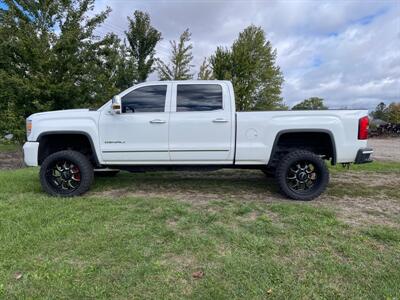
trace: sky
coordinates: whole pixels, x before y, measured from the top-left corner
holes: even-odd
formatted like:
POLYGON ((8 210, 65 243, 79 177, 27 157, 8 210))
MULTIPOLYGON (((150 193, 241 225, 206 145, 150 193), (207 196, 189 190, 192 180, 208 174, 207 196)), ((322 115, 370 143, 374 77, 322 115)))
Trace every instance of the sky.
MULTIPOLYGON (((170 49, 168 40, 176 40, 187 27, 191 31, 192 37, 195 73, 204 58, 212 55, 218 46, 231 46, 241 30, 252 24, 262 27, 277 52, 277 62, 283 73, 285 80, 282 90, 282 95, 285 103, 290 106, 310 97, 322 97, 330 108, 360 108, 373 109, 380 102, 400 102, 400 0, 360 1, 345 0, 327 1, 303 1, 229 0, 96 0, 95 11, 102 11, 108 6, 112 11, 102 27, 97 30, 100 35, 111 31, 123 38, 128 26, 127 16, 132 16, 134 10, 138 9, 149 13, 154 27, 161 31, 163 39, 156 48, 157 56, 164 60, 168 58, 170 49)), ((150 75, 150 80, 157 80, 157 73, 150 75)))

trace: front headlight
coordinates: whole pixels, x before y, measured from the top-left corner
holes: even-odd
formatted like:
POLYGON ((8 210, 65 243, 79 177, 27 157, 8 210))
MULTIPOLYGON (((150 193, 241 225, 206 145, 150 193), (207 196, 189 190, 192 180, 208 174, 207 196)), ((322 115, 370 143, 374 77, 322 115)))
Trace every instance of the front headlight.
POLYGON ((27 118, 26 123, 26 129, 27 139, 31 133, 32 129, 32 120, 28 120, 27 118))

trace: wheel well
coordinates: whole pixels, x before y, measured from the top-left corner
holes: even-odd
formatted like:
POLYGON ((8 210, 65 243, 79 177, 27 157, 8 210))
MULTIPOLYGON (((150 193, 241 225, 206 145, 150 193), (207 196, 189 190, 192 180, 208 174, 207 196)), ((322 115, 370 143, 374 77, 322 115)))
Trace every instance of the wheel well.
POLYGON ((333 137, 330 132, 301 131, 297 131, 295 132, 284 132, 278 135, 275 141, 272 152, 271 159, 272 157, 271 164, 277 163, 282 155, 283 155, 294 150, 302 149, 310 151, 318 155, 324 156, 322 157, 327 160, 331 160, 332 165, 336 164, 336 156, 335 143, 333 137))
POLYGON ((45 158, 53 153, 64 150, 74 150, 79 152, 83 154, 90 160, 93 165, 99 165, 98 159, 94 150, 93 144, 90 138, 84 134, 71 134, 47 134, 39 137, 38 141, 39 143, 38 157, 38 161, 39 165, 43 162, 45 158))

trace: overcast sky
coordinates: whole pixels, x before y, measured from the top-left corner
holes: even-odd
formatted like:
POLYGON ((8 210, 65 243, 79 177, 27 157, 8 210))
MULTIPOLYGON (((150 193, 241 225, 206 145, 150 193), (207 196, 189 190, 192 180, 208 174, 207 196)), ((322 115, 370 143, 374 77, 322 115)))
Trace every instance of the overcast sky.
MULTIPOLYGON (((162 32, 163 39, 157 48, 157 56, 164 59, 169 55, 169 40, 176 39, 188 27, 192 33, 193 50, 196 73, 203 58, 211 55, 218 46, 230 46, 237 37, 239 32, 251 24, 262 27, 278 54, 277 62, 284 74, 283 97, 287 105, 293 105, 308 97, 317 96, 324 98, 330 108, 373 108, 380 102, 400 102, 400 1, 284 1, 194 0, 142 0, 97 0, 96 5, 96 12, 111 6, 112 12, 99 33, 112 31, 123 37, 123 32, 128 28, 127 16, 137 9, 150 13, 153 25, 162 32)), ((157 80, 157 75, 153 74, 150 79, 157 80)))

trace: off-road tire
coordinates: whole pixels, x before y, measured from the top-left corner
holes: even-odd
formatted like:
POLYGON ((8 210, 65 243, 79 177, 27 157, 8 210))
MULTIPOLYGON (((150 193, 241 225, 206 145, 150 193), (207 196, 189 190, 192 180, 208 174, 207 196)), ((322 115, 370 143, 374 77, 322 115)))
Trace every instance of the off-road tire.
POLYGON ((275 177, 281 193, 290 198, 294 200, 308 201, 316 198, 322 194, 325 190, 329 182, 329 171, 323 159, 317 155, 309 151, 305 150, 298 150, 289 153, 282 158, 277 167, 275 177), (307 161, 311 163, 315 167, 317 179, 312 187, 308 190, 299 192, 292 189, 288 184, 287 179, 289 168, 294 164, 301 161, 307 161))
POLYGON ((64 197, 69 197, 78 196, 88 191, 94 179, 94 175, 93 166, 87 157, 81 153, 76 151, 68 150, 64 150, 62 151, 56 152, 48 156, 42 163, 39 175, 41 184, 44 191, 53 196, 64 197), (51 184, 46 177, 46 173, 51 165, 56 161, 60 160, 67 160, 71 162, 79 168, 80 174, 80 183, 78 187, 74 190, 70 192, 62 192, 51 184))

